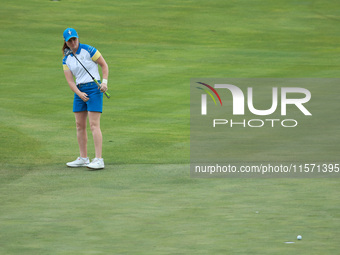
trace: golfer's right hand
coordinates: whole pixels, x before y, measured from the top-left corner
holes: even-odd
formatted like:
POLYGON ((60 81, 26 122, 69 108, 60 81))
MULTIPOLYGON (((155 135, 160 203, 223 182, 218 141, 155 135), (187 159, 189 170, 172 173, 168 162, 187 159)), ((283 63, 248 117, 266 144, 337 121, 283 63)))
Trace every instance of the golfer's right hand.
POLYGON ((83 92, 79 92, 81 93, 77 95, 85 102, 87 102, 89 99, 87 94, 83 92))

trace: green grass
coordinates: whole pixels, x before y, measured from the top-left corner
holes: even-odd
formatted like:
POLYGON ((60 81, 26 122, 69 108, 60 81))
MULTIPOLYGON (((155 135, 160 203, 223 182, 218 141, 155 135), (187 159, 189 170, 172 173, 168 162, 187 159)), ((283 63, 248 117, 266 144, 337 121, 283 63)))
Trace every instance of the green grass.
MULTIPOLYGON (((1 78, 0 95, 0 254, 262 254, 336 254, 340 247, 337 238, 340 226, 339 179, 193 179, 189 177, 190 98, 189 93, 190 77, 269 77, 276 78, 299 77, 322 78, 339 76, 340 4, 336 1, 259 0, 209 1, 178 0, 168 1, 147 0, 139 1, 78 0, 54 2, 46 0, 14 1, 4 0, 0 10, 0 74, 1 78), (62 32, 66 27, 74 27, 80 35, 80 41, 97 47, 110 66, 109 91, 113 98, 105 100, 102 118, 103 146, 106 170, 97 172, 65 168, 65 162, 73 160, 78 154, 72 105, 73 96, 63 75, 61 48, 63 43, 62 32), (295 240, 300 233, 304 240, 288 245, 283 242, 295 240)), ((91 136, 89 131, 89 155, 94 155, 91 136)), ((322 134, 327 140, 333 134, 322 134)))
POLYGON ((191 179, 188 175, 188 165, 153 164, 109 165, 105 171, 90 172, 77 169, 71 170, 59 166, 20 170, 2 171, 0 194, 2 204, 0 237, 3 241, 0 250, 1 254, 336 254, 339 247, 337 233, 339 226, 339 213, 337 201, 339 194, 337 180, 303 179, 273 179, 269 180, 237 179, 217 179, 213 180, 191 179), (285 244, 286 241, 295 241, 297 234, 303 235, 303 241, 291 245, 285 244))

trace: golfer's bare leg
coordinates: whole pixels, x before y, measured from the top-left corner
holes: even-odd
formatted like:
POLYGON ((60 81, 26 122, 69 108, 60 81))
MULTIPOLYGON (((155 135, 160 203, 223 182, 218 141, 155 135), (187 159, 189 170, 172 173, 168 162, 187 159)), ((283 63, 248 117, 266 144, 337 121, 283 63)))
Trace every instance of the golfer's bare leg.
POLYGON ((80 154, 81 157, 86 158, 87 158, 87 139, 88 141, 86 128, 88 112, 86 111, 82 111, 84 112, 76 112, 75 115, 77 132, 77 136, 80 154))
POLYGON ((90 112, 88 113, 89 117, 89 120, 90 126, 92 133, 94 142, 96 158, 102 158, 102 133, 100 127, 100 119, 101 113, 99 112, 90 112))

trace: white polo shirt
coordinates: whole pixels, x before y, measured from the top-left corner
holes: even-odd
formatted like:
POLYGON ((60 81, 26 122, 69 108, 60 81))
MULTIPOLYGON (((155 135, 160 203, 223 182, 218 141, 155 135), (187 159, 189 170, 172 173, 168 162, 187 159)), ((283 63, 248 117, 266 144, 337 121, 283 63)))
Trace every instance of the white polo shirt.
MULTIPOLYGON (((98 69, 98 65, 95 61, 101 56, 101 53, 95 48, 91 46, 79 43, 79 47, 76 53, 76 55, 79 60, 86 68, 92 75, 96 80, 100 80, 100 75, 98 69)), ((76 59, 73 54, 63 57, 63 70, 70 70, 76 79, 76 84, 92 82, 93 81, 90 76, 76 59)))

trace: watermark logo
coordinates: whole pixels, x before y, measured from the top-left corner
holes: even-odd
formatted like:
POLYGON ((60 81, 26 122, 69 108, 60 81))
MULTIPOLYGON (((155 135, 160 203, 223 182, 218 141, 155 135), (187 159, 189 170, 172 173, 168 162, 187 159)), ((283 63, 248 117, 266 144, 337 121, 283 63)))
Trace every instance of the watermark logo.
MULTIPOLYGON (((281 115, 287 115, 287 105, 291 104, 296 106, 304 115, 312 115, 306 108, 304 105, 306 103, 311 99, 311 95, 310 91, 304 88, 290 87, 282 87, 281 90, 281 115), (286 95, 290 93, 299 93, 305 96, 302 98, 288 98, 286 95)), ((243 91, 238 87, 234 85, 228 84, 215 84, 214 87, 217 88, 226 89, 230 91, 232 95, 233 101, 233 115, 244 115, 245 111, 244 109, 245 105, 245 97, 243 91)), ((254 114, 262 116, 269 115, 275 112, 277 108, 278 104, 278 88, 273 86, 272 91, 272 104, 270 108, 266 110, 261 110, 255 109, 253 102, 253 88, 248 86, 247 91, 247 103, 249 111, 254 114)), ((208 93, 216 105, 216 101, 212 94, 206 89, 198 87, 196 88, 204 90, 207 94, 202 94, 201 99, 201 115, 207 115, 207 95, 208 93)), ((222 107, 222 102, 220 97, 216 90, 211 86, 201 82, 197 82, 203 85, 210 89, 216 95, 220 102, 222 107)))
MULTIPOLYGON (((217 104, 213 93, 217 97, 220 103, 220 106, 223 106, 220 95, 215 89, 219 89, 220 93, 231 93, 232 97, 232 112, 233 116, 245 115, 245 107, 246 105, 250 113, 259 116, 269 116, 275 113, 280 103, 280 116, 287 116, 287 105, 294 105, 304 116, 312 116, 311 112, 306 108, 305 104, 311 100, 311 92, 307 89, 299 87, 271 87, 271 106, 267 109, 257 109, 254 105, 254 95, 252 87, 247 87, 246 91, 246 95, 238 86, 230 84, 214 84, 214 87, 208 84, 201 82, 196 82, 202 85, 205 87, 196 87, 206 92, 201 95, 201 115, 207 115, 208 113, 207 94, 211 97, 216 106, 217 104), (295 96, 288 96, 293 94, 295 96), (280 91, 280 97, 279 94, 279 89, 280 91)), ((298 124, 296 120, 290 119, 281 121, 280 119, 267 119, 263 120, 259 119, 252 119, 248 121, 244 120, 240 123, 245 127, 247 122, 249 127, 263 127, 266 121, 271 123, 273 128, 275 121, 280 121, 282 127, 294 127, 298 124), (282 122, 288 122, 295 123, 292 125, 286 125, 282 122), (253 125, 250 123, 258 123, 257 125, 253 125)), ((232 123, 234 120, 220 119, 214 119, 213 124, 214 128, 216 125, 223 124, 232 123)))
POLYGON ((339 100, 338 101, 340 78, 209 78, 199 77, 190 79, 190 171, 191 177, 206 178, 221 178, 226 177, 245 178, 271 178, 340 177, 339 164, 340 137, 336 133, 340 124, 340 118, 338 118, 339 100))

